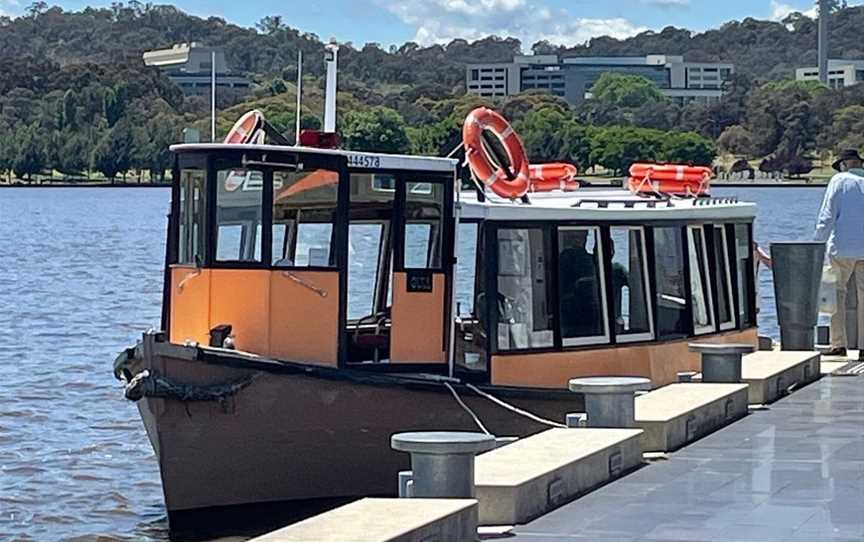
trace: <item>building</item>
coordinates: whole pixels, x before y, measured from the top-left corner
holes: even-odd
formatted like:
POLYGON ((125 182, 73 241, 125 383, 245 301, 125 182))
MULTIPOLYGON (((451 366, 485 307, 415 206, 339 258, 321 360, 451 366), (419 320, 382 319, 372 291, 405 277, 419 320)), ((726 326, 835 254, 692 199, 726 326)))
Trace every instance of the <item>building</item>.
POLYGON ((217 82, 217 88, 230 88, 242 93, 248 92, 250 88, 249 80, 238 74, 232 73, 226 61, 224 51, 218 48, 204 47, 194 42, 174 45, 172 48, 145 52, 143 58, 145 65, 159 68, 173 81, 188 95, 206 95, 210 94, 211 78, 211 70, 213 66, 213 53, 215 53, 215 67, 217 82))
MULTIPOLYGON (((844 60, 828 59, 828 85, 832 88, 841 88, 854 85, 864 80, 864 60, 844 60)), ((796 80, 801 81, 819 81, 819 71, 818 67, 805 67, 796 70, 796 80)))
POLYGON ((489 97, 501 97, 514 95, 528 90, 541 89, 562 97, 571 103, 577 103, 589 97, 592 87, 602 74, 611 72, 642 76, 656 83, 665 96, 680 102, 698 101, 709 103, 720 99, 724 91, 724 83, 730 79, 734 69, 733 64, 719 63, 699 63, 685 62, 681 56, 653 55, 642 57, 571 57, 561 59, 556 55, 515 56, 512 63, 469 64, 466 68, 466 87, 468 93, 489 97))

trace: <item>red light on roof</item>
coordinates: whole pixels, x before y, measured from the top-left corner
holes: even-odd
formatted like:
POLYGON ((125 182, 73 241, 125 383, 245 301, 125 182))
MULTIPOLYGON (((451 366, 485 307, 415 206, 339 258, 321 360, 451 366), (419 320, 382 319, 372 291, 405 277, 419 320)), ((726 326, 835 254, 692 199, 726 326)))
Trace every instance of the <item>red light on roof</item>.
POLYGON ((302 130, 300 134, 299 143, 302 146, 320 148, 338 148, 340 144, 340 139, 338 134, 333 132, 324 132, 316 130, 302 130))

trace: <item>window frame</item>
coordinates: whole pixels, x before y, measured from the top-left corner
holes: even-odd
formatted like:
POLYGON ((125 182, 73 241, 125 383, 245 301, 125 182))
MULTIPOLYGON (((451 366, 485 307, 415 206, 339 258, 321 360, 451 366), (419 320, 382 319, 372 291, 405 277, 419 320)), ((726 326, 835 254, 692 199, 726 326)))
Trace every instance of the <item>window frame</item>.
POLYGON ((611 269, 607 264, 603 239, 604 226, 596 225, 556 225, 554 229, 555 233, 553 240, 554 263, 552 280, 556 294, 556 310, 553 330, 560 338, 562 348, 567 348, 607 344, 611 343, 611 336, 607 287, 607 270, 611 269), (600 280, 600 295, 599 306, 602 313, 603 334, 583 337, 564 337, 562 329, 562 298, 560 294, 560 270, 559 266, 560 246, 559 242, 560 232, 579 231, 593 231, 595 235, 595 248, 598 252, 596 259, 600 267, 598 273, 600 280))
MULTIPOLYGON (((650 273, 647 247, 648 243, 647 235, 645 226, 638 226, 610 224, 608 227, 609 234, 611 240, 611 233, 613 229, 619 229, 629 231, 639 231, 641 235, 642 275, 649 328, 649 332, 629 333, 615 333, 615 343, 632 343, 654 341, 656 338, 654 319, 654 301, 653 286, 650 273)), ((610 274, 612 271, 612 256, 610 252, 608 267, 610 274)))
MULTIPOLYGON (((732 269, 730 262, 730 253, 729 238, 727 228, 725 224, 711 224, 712 232, 721 231, 721 247, 714 246, 713 253, 715 260, 718 253, 724 254, 724 259, 725 285, 720 285, 720 277, 716 277, 714 281, 714 286, 719 289, 720 287, 725 286, 727 303, 730 319, 724 322, 720 320, 719 294, 718 299, 715 318, 717 322, 717 327, 719 331, 726 331, 733 330, 738 328, 738 318, 736 304, 734 299, 735 295, 735 291, 733 286, 732 269)), ((714 261, 713 269, 715 273, 722 271, 718 266, 720 262, 714 261)), ((712 243, 716 242, 713 235, 712 235, 712 243)))
POLYGON ((689 278, 687 286, 691 316, 692 335, 696 337, 712 333, 717 331, 717 325, 714 310, 713 293, 711 285, 711 277, 709 253, 708 246, 706 242, 705 228, 703 224, 687 224, 687 242, 685 246, 686 264, 689 271, 689 278), (691 256, 690 252, 691 246, 696 249, 696 243, 693 232, 698 232, 702 243, 702 257, 700 261, 702 286, 703 292, 706 297, 706 310, 710 323, 706 325, 697 325, 693 284, 693 274, 695 270, 691 268, 691 256))

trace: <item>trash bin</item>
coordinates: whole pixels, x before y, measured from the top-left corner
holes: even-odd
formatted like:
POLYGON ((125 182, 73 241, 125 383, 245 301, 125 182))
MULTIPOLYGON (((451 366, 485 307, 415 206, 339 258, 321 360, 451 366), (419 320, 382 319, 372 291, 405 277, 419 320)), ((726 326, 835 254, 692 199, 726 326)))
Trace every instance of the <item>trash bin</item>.
POLYGON ((771 244, 771 255, 773 262, 773 277, 778 321, 780 328, 781 350, 813 350, 815 339, 814 334, 818 319, 819 296, 825 251, 825 242, 780 242, 771 244))

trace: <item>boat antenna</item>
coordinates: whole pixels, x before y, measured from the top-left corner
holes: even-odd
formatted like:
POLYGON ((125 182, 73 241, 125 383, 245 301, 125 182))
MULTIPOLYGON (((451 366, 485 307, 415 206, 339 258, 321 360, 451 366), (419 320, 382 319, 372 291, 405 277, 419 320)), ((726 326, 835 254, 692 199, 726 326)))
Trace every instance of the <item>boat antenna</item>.
POLYGON ((302 82, 302 63, 303 59, 302 50, 298 49, 297 70, 296 95, 296 108, 295 131, 295 145, 299 145, 300 141, 301 119, 302 82))
POLYGON ((830 5, 829 0, 819 0, 818 39, 818 60, 819 64, 818 69, 820 82, 825 85, 829 84, 828 75, 828 40, 830 5))
POLYGON ((211 51, 211 142, 215 143, 216 137, 216 52, 215 49, 211 51))
POLYGON ((324 116, 324 124, 323 131, 326 133, 336 133, 336 99, 338 50, 340 48, 334 38, 329 42, 325 47, 326 51, 325 60, 327 68, 326 73, 325 107, 324 116))

